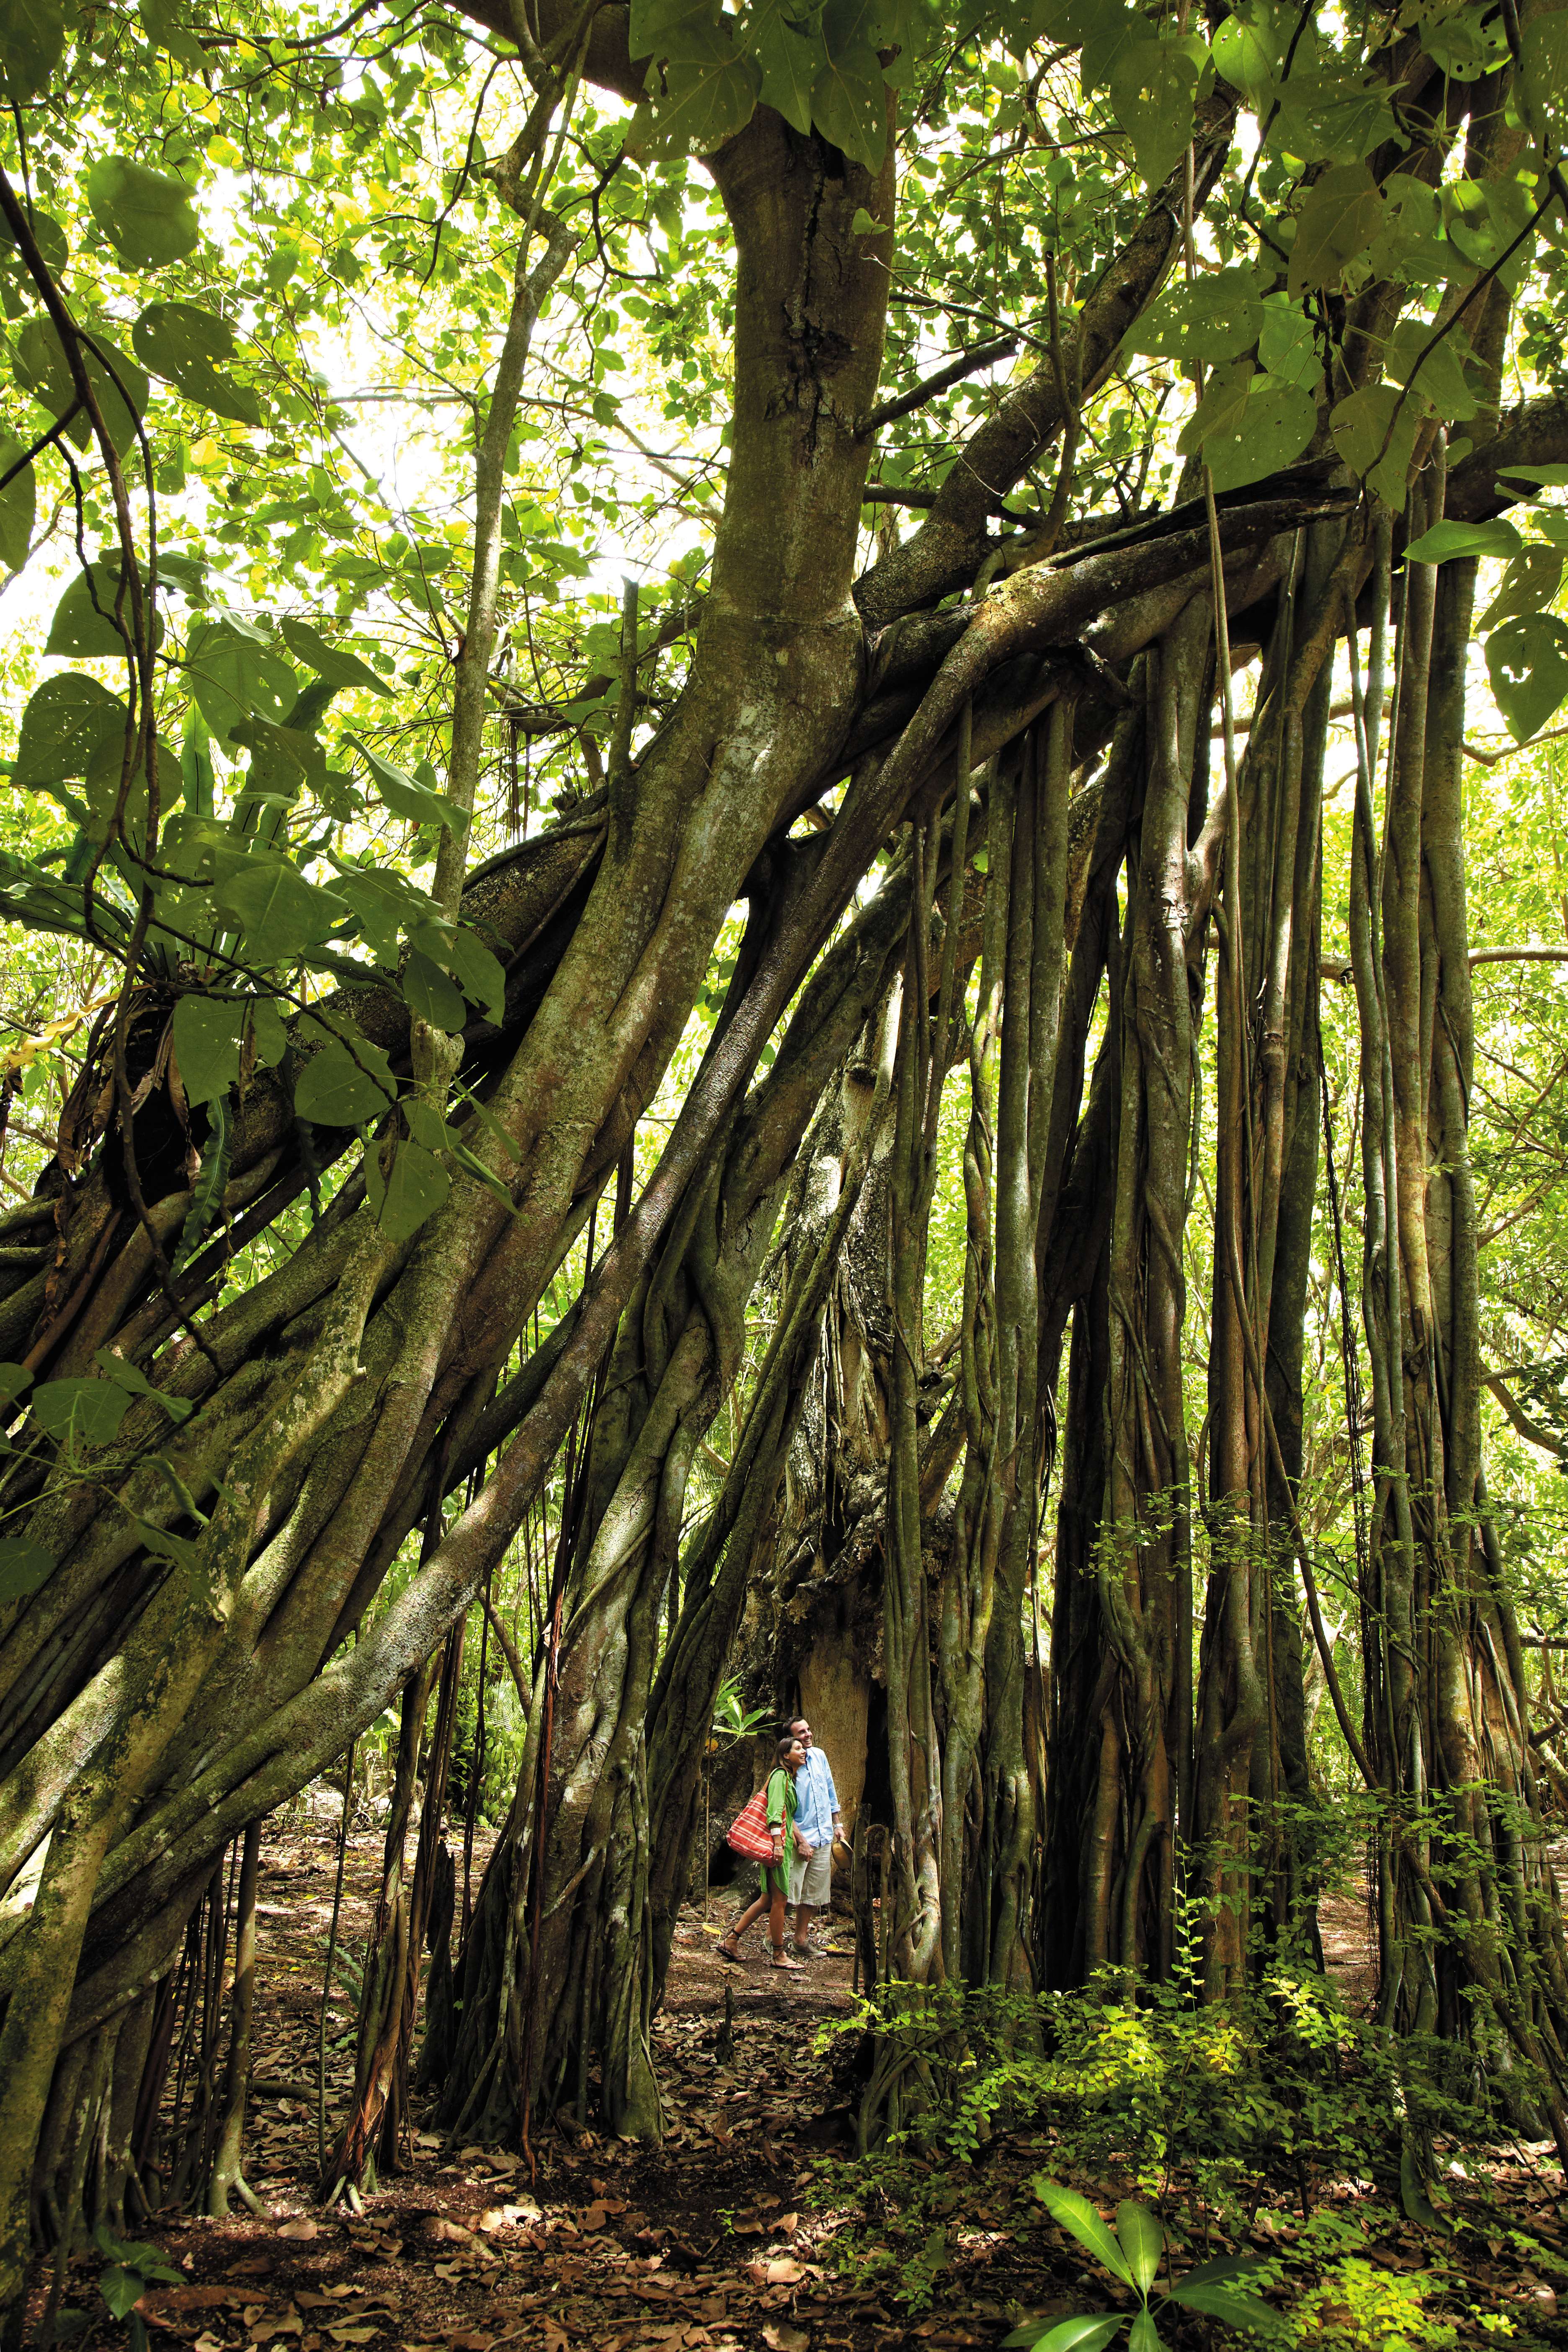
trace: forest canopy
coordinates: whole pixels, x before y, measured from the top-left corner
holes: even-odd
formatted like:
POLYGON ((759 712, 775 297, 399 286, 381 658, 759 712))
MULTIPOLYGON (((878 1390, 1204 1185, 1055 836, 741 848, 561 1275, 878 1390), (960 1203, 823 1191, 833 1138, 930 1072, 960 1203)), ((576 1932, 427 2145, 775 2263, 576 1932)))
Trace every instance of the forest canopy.
MULTIPOLYGON (((686 1890, 705 1866, 719 1734, 837 1693, 866 1977, 892 2019, 912 1987, 1037 1999, 1103 1982, 1243 2004, 1283 1961, 1321 1976, 1323 1891, 1353 1885, 1372 1917, 1376 2027, 1568 2161, 1568 1955, 1549 1849, 1568 1799, 1562 1567, 1568 1379, 1563 1273, 1568 491, 1568 10, 1519 0, 1371 0, 1363 6, 893 0, 478 0, 328 7, 271 0, 5 0, 0 6, 0 2300, 38 2252, 182 2197, 220 2213, 243 2183, 244 2066, 195 2144, 171 2146, 163 2091, 227 1855, 253 1907, 258 1823, 368 1740, 387 1750, 386 1855, 350 2109, 322 2165, 323 2194, 396 2168, 416 2086, 448 2132, 511 2147, 561 2104, 642 2139, 662 2128, 651 2036, 686 1890), (454 1916, 447 1822, 497 1835, 454 1916)), ((1409 2083, 1393 2132, 1415 2198, 1432 2153, 1409 2083)), ((911 2095, 882 2070, 861 2129, 897 2132, 911 2095)))

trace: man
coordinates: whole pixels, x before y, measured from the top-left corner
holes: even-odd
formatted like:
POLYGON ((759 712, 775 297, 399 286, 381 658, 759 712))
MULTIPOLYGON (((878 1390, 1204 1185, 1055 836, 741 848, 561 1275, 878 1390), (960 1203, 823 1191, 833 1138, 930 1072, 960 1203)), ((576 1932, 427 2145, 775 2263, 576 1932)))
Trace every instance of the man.
POLYGON ((832 1856, 835 1845, 843 1843, 840 1808, 831 1769, 824 1752, 815 1746, 810 1725, 805 1718, 796 1718, 788 1728, 805 1753, 805 1763, 796 1779, 797 1805, 791 1864, 788 1900, 795 1907, 795 1953, 798 1958, 808 1959, 815 1956, 809 1931, 813 1912, 830 1904, 832 1856))

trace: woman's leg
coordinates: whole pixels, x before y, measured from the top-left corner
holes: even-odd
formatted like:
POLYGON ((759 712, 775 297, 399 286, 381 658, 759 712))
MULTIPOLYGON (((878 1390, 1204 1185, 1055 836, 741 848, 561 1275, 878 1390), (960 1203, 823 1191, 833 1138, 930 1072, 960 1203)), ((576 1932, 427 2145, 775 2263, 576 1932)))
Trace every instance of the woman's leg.
POLYGON ((770 1912, 770 1933, 773 1948, 773 1965, 779 1969, 799 1973, 799 1963, 785 1957, 784 1943, 787 1890, 784 1874, 781 1870, 772 1894, 770 1912))
POLYGON ((769 1896, 765 1891, 754 1899, 734 1921, 726 1935, 721 1939, 718 1948, 722 1957, 739 1958, 739 1939, 769 1904, 769 1896))

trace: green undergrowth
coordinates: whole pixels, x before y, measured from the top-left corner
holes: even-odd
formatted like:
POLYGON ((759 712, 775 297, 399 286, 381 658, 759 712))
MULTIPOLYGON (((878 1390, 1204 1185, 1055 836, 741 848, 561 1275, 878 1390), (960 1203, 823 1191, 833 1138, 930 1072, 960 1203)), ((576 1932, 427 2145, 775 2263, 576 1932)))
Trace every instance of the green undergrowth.
MULTIPOLYGON (((812 2200, 837 2223, 826 2255, 915 2315, 937 2302, 950 2310, 963 2281, 995 2316, 1120 2307, 1115 2282, 1086 2303, 1082 2263, 1046 2215, 1036 2184, 1068 2182, 1104 2207, 1137 2196, 1154 2212, 1181 2268, 1240 2251, 1258 2258, 1254 2281, 1279 2316, 1273 2340, 1352 2352, 1440 2352, 1452 2344, 1568 2345, 1553 2294, 1568 2305, 1568 2261, 1559 2242, 1557 2172, 1509 2136, 1487 2051, 1390 2037, 1349 2013, 1320 1971, 1279 1958, 1247 1996, 1222 2006, 1200 2004, 1190 1979, 1134 1987, 1110 1972, 1079 1991, 1026 1999, 989 1990, 889 1985, 824 2031, 819 2048, 853 2063, 860 2084, 861 2147, 816 2167, 812 2200)), ((1171 2340, 1180 2344, 1247 2340, 1187 2319, 1171 2340)))

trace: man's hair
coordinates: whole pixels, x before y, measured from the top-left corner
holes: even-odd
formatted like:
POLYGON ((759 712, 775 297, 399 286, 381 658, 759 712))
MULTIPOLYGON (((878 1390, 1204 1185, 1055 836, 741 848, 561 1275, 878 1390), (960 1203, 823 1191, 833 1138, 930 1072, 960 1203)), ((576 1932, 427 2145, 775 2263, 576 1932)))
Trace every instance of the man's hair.
POLYGON ((779 1764, 784 1763, 795 1743, 793 1734, 787 1734, 777 1741, 776 1754, 779 1764))
POLYGON ((807 1719, 804 1717, 792 1718, 786 1727, 789 1733, 793 1736, 801 1730, 807 1727, 807 1719))

